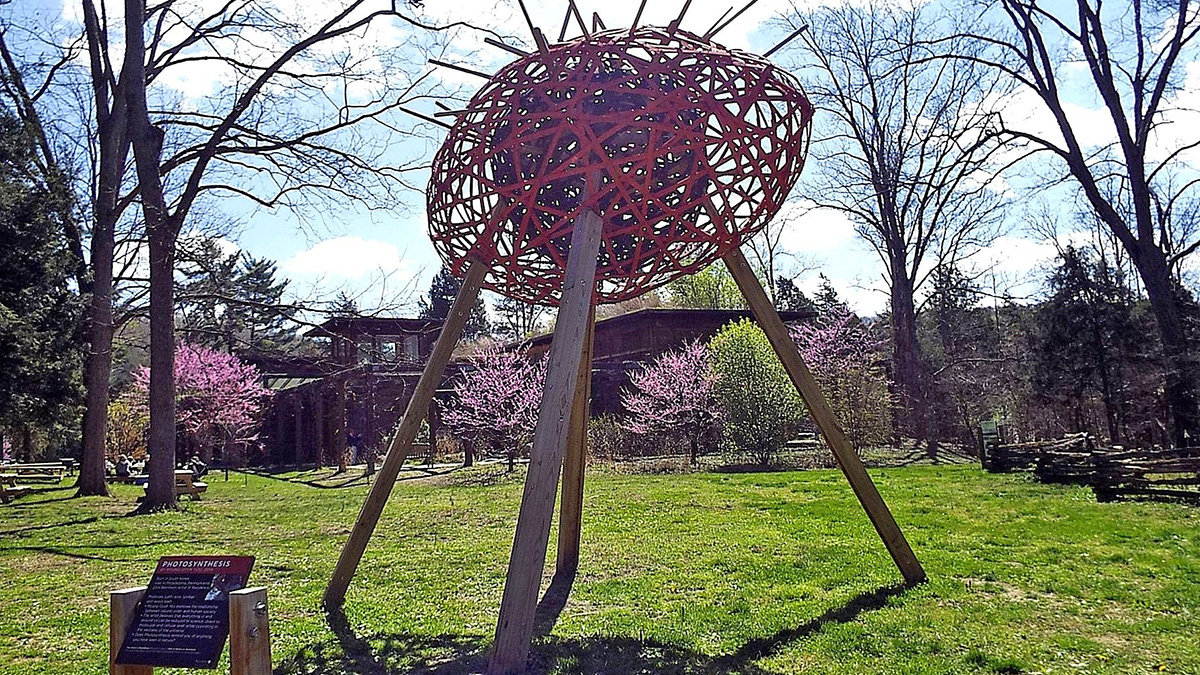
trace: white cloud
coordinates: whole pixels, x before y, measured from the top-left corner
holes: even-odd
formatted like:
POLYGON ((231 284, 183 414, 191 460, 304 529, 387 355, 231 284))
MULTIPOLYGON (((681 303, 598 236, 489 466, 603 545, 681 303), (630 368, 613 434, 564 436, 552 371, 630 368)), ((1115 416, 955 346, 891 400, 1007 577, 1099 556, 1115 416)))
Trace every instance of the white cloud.
POLYGON ((787 223, 781 241, 784 248, 792 252, 822 255, 833 254, 843 251, 848 247, 856 244, 857 235, 852 221, 842 212, 833 209, 821 208, 813 208, 810 203, 789 203, 783 207, 777 217, 780 222, 787 223))
POLYGON ((413 274, 401 252, 396 246, 382 241, 365 239, 358 236, 342 236, 319 242, 307 249, 299 251, 283 262, 280 267, 287 274, 298 277, 318 278, 326 280, 361 281, 381 274, 403 278, 411 278, 413 274))

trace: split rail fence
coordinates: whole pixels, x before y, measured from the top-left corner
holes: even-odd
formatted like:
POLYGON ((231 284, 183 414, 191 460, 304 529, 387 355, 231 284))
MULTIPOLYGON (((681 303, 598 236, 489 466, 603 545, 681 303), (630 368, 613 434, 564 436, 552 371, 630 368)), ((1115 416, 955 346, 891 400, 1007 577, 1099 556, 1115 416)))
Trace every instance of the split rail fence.
POLYGON ((987 448, 983 458, 984 468, 992 472, 1033 472, 1041 482, 1087 485, 1091 487, 1099 501, 1110 501, 1123 498, 1138 498, 1184 500, 1200 504, 1200 448, 1137 449, 1133 450, 1097 446, 1092 437, 1086 434, 1073 434, 1054 440, 998 445, 987 448))

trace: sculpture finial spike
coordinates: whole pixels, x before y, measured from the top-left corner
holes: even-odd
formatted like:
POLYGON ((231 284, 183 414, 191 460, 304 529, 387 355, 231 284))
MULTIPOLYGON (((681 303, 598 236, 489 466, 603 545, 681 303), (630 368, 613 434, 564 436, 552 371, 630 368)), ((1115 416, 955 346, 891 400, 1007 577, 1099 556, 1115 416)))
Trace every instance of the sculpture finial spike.
POLYGON ((634 34, 647 3, 647 0, 642 0, 629 30, 630 37, 634 34))

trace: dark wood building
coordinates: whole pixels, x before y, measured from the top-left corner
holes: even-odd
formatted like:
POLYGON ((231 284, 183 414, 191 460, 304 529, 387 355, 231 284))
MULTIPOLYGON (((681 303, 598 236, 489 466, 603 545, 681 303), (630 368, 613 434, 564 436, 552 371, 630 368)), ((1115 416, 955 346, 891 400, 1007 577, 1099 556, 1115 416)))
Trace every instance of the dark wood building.
MULTIPOLYGON (((266 386, 275 392, 260 434, 266 456, 257 460, 275 464, 332 464, 345 449, 349 432, 361 438, 363 446, 380 452, 405 409, 444 322, 437 320, 402 318, 334 318, 320 325, 309 335, 323 345, 325 354, 309 357, 247 356, 263 373, 266 386)), ((620 391, 629 385, 629 376, 657 356, 693 340, 707 340, 729 322, 751 317, 749 310, 715 310, 668 308, 647 308, 596 322, 593 368, 592 414, 621 412, 620 391)), ((454 377, 465 364, 453 362, 446 370, 429 418, 431 433, 437 434, 441 403, 448 400, 454 377)), ((527 347, 531 357, 541 357, 549 351, 551 335, 547 334, 511 345, 527 347)), ((781 316, 787 323, 807 319, 807 313, 783 312, 781 316)))
MULTIPOLYGON (((345 452, 349 433, 359 437, 364 447, 379 451, 405 409, 442 326, 441 320, 363 317, 330 319, 316 328, 309 336, 325 346, 326 354, 314 357, 248 357, 264 374, 264 383, 276 393, 264 419, 262 438, 267 462, 297 464, 336 463, 338 455, 345 452)), ((435 414, 430 427, 438 426, 435 414)))
MULTIPOLYGON (((596 321, 593 364, 592 415, 621 412, 620 390, 629 386, 629 376, 658 356, 694 340, 707 341, 728 323, 753 316, 749 310, 723 310, 676 308, 648 308, 596 321)), ((551 334, 546 334, 518 343, 527 347, 531 357, 539 357, 549 352, 551 334)), ((781 318, 788 323, 810 319, 812 314, 804 312, 780 312, 781 318)))

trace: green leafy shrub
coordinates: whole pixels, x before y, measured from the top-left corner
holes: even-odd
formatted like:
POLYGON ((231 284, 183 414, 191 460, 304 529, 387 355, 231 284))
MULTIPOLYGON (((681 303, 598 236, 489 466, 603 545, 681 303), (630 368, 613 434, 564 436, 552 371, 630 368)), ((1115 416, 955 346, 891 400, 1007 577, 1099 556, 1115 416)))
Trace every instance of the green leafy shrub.
POLYGON ((756 463, 766 466, 775 462, 780 452, 795 433, 802 418, 803 408, 799 396, 761 329, 746 318, 725 326, 711 340, 709 345, 717 378, 717 395, 724 412, 723 443, 728 452, 735 455, 743 453, 756 463))

